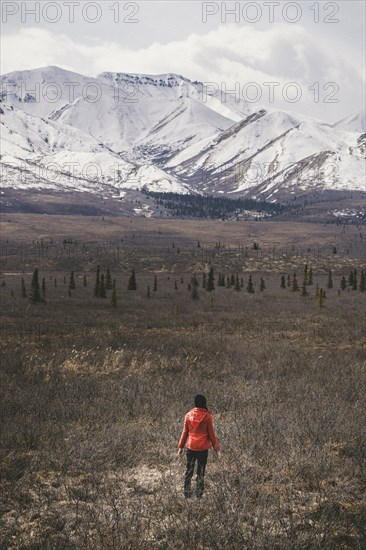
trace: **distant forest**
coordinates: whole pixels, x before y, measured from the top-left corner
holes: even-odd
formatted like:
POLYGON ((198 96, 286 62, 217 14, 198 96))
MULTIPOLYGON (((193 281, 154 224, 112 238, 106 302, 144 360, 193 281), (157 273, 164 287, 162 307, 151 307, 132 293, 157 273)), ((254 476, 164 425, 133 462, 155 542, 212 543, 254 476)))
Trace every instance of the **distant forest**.
POLYGON ((283 205, 250 199, 234 199, 223 197, 218 197, 195 195, 185 195, 174 193, 152 192, 144 191, 147 196, 155 198, 157 204, 169 210, 173 216, 178 217, 221 219, 223 220, 235 217, 247 211, 257 212, 260 214, 266 214, 273 217, 282 214, 288 208, 283 205))

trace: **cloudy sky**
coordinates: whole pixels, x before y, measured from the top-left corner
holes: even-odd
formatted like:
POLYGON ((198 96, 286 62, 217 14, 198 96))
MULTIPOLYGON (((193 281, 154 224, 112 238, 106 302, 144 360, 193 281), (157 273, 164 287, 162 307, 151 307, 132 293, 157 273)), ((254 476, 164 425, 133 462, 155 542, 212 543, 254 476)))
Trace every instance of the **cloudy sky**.
POLYGON ((193 80, 212 82, 221 89, 232 90, 236 95, 253 102, 299 112, 332 122, 365 108, 365 2, 346 0, 336 2, 304 0, 293 2, 285 0, 270 1, 214 2, 188 1, 104 1, 93 2, 88 0, 31 2, 2 0, 1 73, 53 65, 91 76, 107 71, 159 74, 169 72, 182 74, 193 80))

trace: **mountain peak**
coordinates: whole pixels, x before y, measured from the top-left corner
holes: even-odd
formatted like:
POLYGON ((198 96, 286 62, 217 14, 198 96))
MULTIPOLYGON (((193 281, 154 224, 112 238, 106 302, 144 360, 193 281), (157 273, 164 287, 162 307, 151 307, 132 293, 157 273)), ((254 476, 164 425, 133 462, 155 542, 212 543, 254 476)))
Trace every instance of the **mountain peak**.
POLYGON ((181 75, 173 73, 166 73, 154 75, 150 74, 127 73, 117 72, 104 72, 98 75, 98 78, 102 78, 110 81, 119 82, 125 82, 143 85, 160 86, 166 86, 170 87, 177 86, 184 84, 199 84, 197 81, 193 82, 189 79, 181 75))

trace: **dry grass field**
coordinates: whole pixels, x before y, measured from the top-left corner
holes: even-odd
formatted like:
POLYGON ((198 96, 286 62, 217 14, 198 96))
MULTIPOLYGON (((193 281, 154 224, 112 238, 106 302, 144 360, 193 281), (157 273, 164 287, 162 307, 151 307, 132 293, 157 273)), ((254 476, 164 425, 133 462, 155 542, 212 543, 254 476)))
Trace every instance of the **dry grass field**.
POLYGON ((360 292, 361 271, 365 268, 365 227, 300 223, 186 221, 6 214, 2 221, 1 319, 1 548, 30 550, 169 549, 211 550, 248 549, 362 549, 366 547, 365 340, 366 292, 360 292), (184 499, 182 489, 184 461, 175 454, 185 412, 191 407, 194 393, 206 394, 222 449, 221 461, 211 451, 206 476, 206 492, 202 501, 184 499), (112 290, 107 290, 107 299, 93 296, 97 266, 105 274, 108 267, 115 282, 117 306, 111 304, 112 290), (45 303, 33 304, 29 299, 32 275, 36 266, 45 284, 45 303), (219 274, 244 280, 240 290, 218 286, 219 274), (213 266, 216 290, 208 293, 201 284, 213 266), (301 295, 305 264, 312 269, 313 284, 306 286, 307 296, 301 295), (137 291, 126 290, 131 270, 136 271, 137 291), (198 299, 194 301, 189 285, 196 274, 198 299), (316 298, 316 286, 327 291, 323 305, 316 298), (348 284, 349 273, 357 271, 357 290, 348 284), (246 292, 250 274, 254 283, 254 293, 246 292), (71 270, 75 276, 75 289, 69 289, 71 270), (345 291, 339 287, 343 275, 348 282, 345 291), (334 288, 326 288, 330 269, 334 288), (300 289, 292 291, 294 272, 300 289), (28 297, 21 297, 22 277, 28 297), (284 275, 287 288, 279 287, 284 275), (259 290, 262 277, 266 288, 259 290))

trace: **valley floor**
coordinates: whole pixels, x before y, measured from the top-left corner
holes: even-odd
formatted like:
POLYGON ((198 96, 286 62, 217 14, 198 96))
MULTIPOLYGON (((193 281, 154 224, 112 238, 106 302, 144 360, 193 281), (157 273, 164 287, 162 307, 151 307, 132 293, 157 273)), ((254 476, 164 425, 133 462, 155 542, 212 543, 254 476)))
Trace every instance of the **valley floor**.
POLYGON ((9 213, 2 216, 1 247, 1 411, 3 427, 1 441, 1 547, 12 549, 234 549, 362 549, 366 544, 365 457, 365 326, 366 294, 360 285, 365 268, 365 226, 284 222, 220 222, 111 217, 53 216, 9 213), (214 414, 215 426, 223 451, 221 463, 211 451, 209 458, 205 499, 186 501, 181 494, 184 463, 176 455, 183 419, 195 393, 204 393, 214 414), (104 298, 95 296, 98 264, 107 282, 107 269, 115 283, 115 304, 111 287, 104 298), (36 304, 30 300, 35 267, 45 300, 36 304), (215 288, 211 293, 203 287, 212 266, 215 288), (126 289, 133 268, 136 276, 137 290, 126 289), (219 275, 224 275, 225 286, 218 286, 219 275), (254 292, 248 292, 250 276, 254 292), (22 296, 22 278, 27 297, 22 296))

